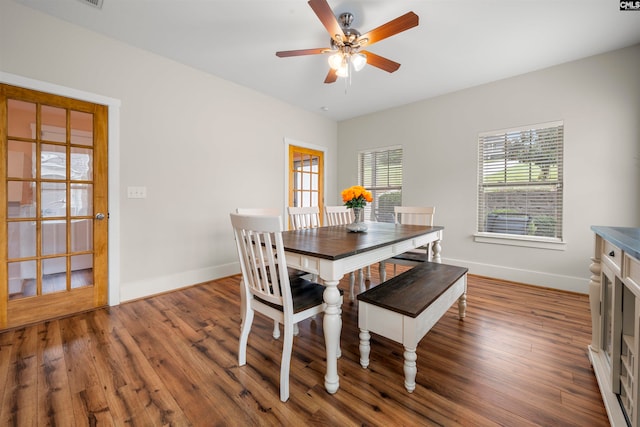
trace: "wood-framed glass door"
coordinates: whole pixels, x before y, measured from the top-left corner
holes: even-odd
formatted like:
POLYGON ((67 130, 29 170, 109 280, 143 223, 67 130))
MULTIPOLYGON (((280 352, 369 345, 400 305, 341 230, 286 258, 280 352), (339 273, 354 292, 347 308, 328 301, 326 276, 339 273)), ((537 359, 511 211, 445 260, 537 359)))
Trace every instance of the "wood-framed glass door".
POLYGON ((289 145, 289 206, 300 207, 318 206, 320 210, 320 215, 321 221, 323 220, 324 202, 324 153, 321 151, 293 145, 289 145))
POLYGON ((108 263, 107 259, 108 221, 107 106, 100 105, 4 84, 0 86, 0 174, 3 184, 0 189, 0 220, 3 225, 0 229, 0 330, 54 318, 106 305, 108 301, 108 263))

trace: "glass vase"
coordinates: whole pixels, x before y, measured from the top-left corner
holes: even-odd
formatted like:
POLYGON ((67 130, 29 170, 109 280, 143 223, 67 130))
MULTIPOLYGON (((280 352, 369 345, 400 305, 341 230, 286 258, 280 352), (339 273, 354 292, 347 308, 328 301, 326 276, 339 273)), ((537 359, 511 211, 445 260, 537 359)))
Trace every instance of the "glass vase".
POLYGON ((354 221, 346 226, 350 232, 366 232, 368 228, 364 220, 364 208, 353 208, 354 217, 354 221))

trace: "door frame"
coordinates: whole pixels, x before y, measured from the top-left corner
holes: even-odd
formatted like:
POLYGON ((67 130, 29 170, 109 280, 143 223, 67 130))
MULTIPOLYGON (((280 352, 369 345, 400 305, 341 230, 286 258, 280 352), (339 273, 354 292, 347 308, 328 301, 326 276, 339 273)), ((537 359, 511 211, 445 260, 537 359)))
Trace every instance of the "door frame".
POLYGON ((63 86, 37 80, 0 71, 0 82, 11 85, 39 91, 98 104, 106 105, 108 110, 108 202, 109 221, 108 244, 108 305, 113 306, 120 304, 120 260, 118 255, 120 251, 120 190, 120 166, 119 162, 120 140, 120 100, 63 86))
MULTIPOLYGON (((284 137, 283 141, 284 143, 284 163, 283 167, 284 173, 284 198, 283 213, 284 223, 288 224, 287 213, 287 207, 290 206, 289 202, 289 152, 290 146, 296 146, 322 152, 323 153, 324 163, 323 179, 322 183, 324 191, 323 190, 323 195, 326 199, 326 169, 327 147, 317 145, 304 142, 290 138, 284 137)), ((320 212, 321 218, 325 213, 320 212)), ((324 199, 321 203, 325 204, 324 199)))

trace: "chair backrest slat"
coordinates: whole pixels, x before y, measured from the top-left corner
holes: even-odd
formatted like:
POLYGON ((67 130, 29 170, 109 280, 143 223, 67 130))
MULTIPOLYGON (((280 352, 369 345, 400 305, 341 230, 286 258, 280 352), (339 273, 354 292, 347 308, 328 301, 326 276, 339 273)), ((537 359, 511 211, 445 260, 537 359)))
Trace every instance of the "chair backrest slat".
POLYGON ((320 212, 318 206, 313 206, 311 207, 288 207, 288 212, 290 221, 292 228, 298 230, 298 229, 315 228, 320 226, 320 212))
POLYGON ((325 206, 325 212, 327 220, 327 224, 330 226, 335 225, 343 225, 348 224, 353 222, 354 218, 353 210, 345 206, 325 206))
POLYGON ((394 206, 395 222, 399 224, 420 225, 433 226, 435 207, 420 207, 398 206, 394 206))

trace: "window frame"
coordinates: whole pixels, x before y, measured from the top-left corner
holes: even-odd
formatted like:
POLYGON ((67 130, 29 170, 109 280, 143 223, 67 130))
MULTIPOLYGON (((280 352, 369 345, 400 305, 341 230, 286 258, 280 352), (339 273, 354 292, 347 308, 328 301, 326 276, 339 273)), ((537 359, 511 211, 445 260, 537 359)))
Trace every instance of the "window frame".
MULTIPOLYGON (((489 243, 558 250, 563 250, 567 247, 564 235, 564 212, 563 208, 564 200, 564 178, 563 174, 564 160, 564 120, 555 121, 478 133, 478 170, 476 220, 476 232, 474 236, 474 241, 482 243, 489 243), (528 133, 534 132, 545 133, 552 132, 554 128, 560 131, 560 138, 551 140, 551 144, 556 144, 553 148, 557 157, 555 165, 557 172, 556 178, 549 181, 528 180, 523 187, 522 182, 517 183, 515 179, 509 184, 505 168, 505 179, 503 187, 507 189, 525 188, 530 185, 538 187, 556 188, 556 194, 548 199, 553 202, 553 209, 559 229, 560 235, 553 237, 539 236, 526 234, 486 231, 486 219, 489 213, 485 201, 485 191, 493 186, 484 180, 485 162, 484 149, 489 145, 491 140, 498 141, 503 138, 505 142, 516 134, 520 134, 520 139, 524 140, 528 133)), ((501 159, 507 163, 507 159, 513 154, 505 143, 503 152, 497 151, 502 155, 501 159)), ((535 209, 528 207, 528 195, 527 200, 527 207, 522 214, 530 215, 535 209)), ((528 162, 530 170, 535 162, 528 162)), ((507 210, 510 208, 506 205, 501 208, 507 210)), ((519 162, 516 164, 527 164, 527 162, 519 162)), ((536 202, 543 199, 535 199, 536 202)), ((555 233, 559 230, 554 228, 555 233)))

